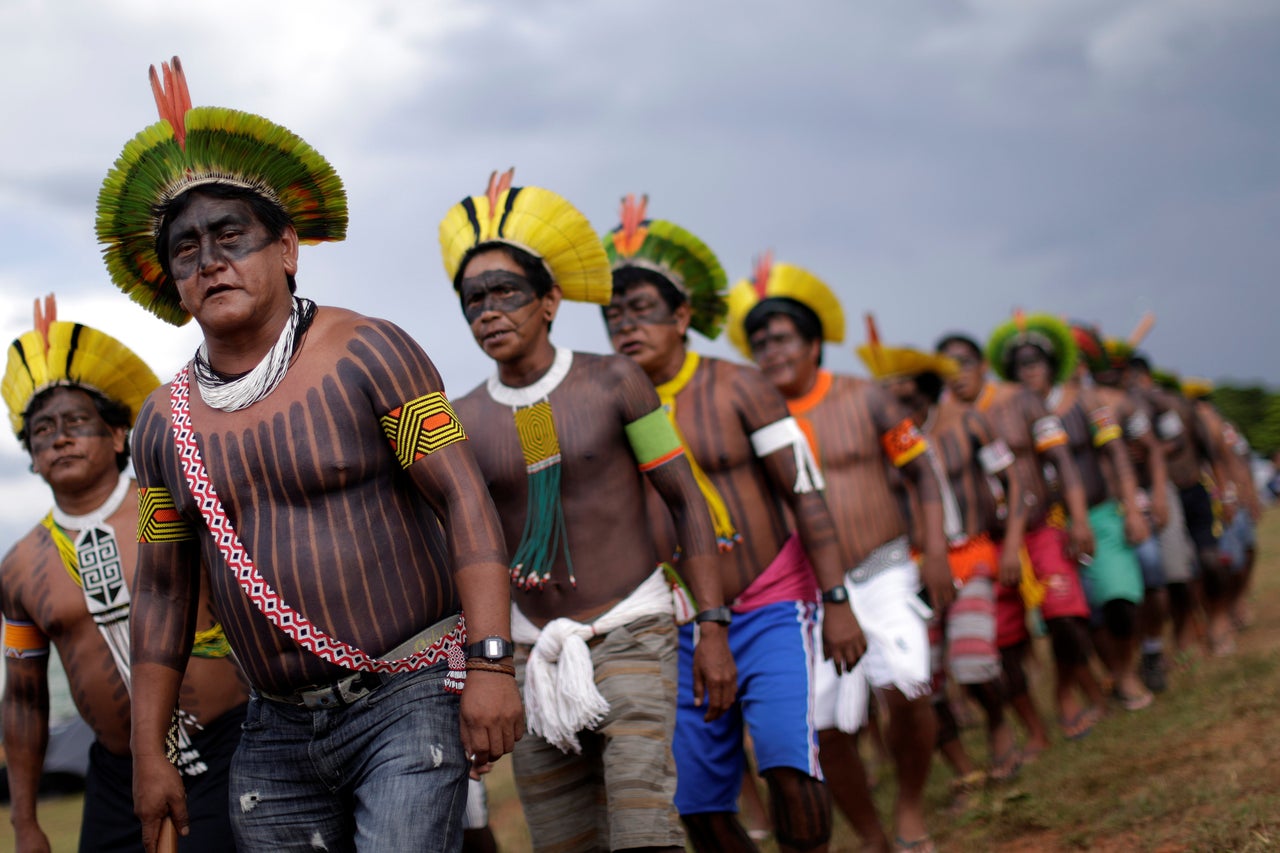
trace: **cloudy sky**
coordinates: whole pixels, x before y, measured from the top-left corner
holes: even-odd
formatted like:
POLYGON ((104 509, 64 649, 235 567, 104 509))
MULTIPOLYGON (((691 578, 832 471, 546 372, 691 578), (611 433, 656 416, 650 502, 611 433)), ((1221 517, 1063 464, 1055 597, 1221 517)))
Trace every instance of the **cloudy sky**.
MULTIPOLYGON (((842 298, 855 342, 865 310, 875 311, 887 340, 924 345, 956 327, 983 335, 1018 305, 1095 321, 1111 334, 1126 334, 1148 309, 1159 318, 1146 346, 1159 364, 1187 373, 1278 384, 1275 325, 1280 315, 1280 5, 1270 0, 946 0, 942 2, 646 2, 307 2, 190 4, 141 0, 0 4, 0 115, 0 341, 30 329, 32 297, 56 291, 62 319, 85 321, 131 343, 166 379, 195 348, 197 329, 169 327, 134 306, 109 284, 93 236, 94 205, 101 179, 127 139, 157 118, 145 76, 148 64, 181 55, 195 104, 229 106, 263 114, 301 134, 333 163, 348 185, 352 222, 346 243, 302 249, 300 291, 320 301, 396 319, 426 346, 455 395, 486 377, 489 364, 470 338, 442 271, 435 227, 451 203, 483 189, 490 170, 515 165, 517 182, 554 188, 578 205, 601 231, 614 226, 621 194, 647 191, 651 215, 676 221, 707 240, 734 281, 747 275, 754 255, 766 249, 825 278, 842 298)), ((0 543, 9 543, 37 519, 49 496, 13 440, 0 442, 0 543)), ((596 308, 568 305, 556 327, 558 342, 597 352, 608 347, 596 308)), ((861 372, 848 346, 827 355, 834 369, 861 372)), ((733 356, 725 342, 697 342, 706 353, 733 356)))

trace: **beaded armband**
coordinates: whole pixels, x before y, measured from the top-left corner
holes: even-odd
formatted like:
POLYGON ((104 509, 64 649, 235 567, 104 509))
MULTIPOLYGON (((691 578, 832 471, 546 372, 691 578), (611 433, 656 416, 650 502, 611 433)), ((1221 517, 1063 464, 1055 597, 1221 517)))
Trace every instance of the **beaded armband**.
POLYGON ((926 452, 929 444, 911 419, 905 419, 881 436, 881 444, 886 454, 894 466, 901 468, 926 452))
POLYGON ((645 472, 652 470, 684 454, 684 448, 664 409, 660 407, 625 426, 625 431, 640 471, 645 472))
POLYGON ((188 541, 196 538, 195 528, 179 512, 172 496, 165 487, 138 487, 138 544, 188 541))
POLYGON ((46 657, 49 653, 49 640, 33 622, 4 619, 2 646, 5 658, 28 659, 46 657))
POLYGON ((449 445, 466 439, 465 431, 444 394, 440 392, 432 392, 401 405, 380 418, 380 423, 394 453, 402 466, 406 468, 429 454, 449 445))
POLYGON ((1102 447, 1109 443, 1122 437, 1123 432, 1110 407, 1104 406, 1089 412, 1089 419, 1093 445, 1098 448, 1102 447))
POLYGON ((1140 439, 1149 434, 1153 428, 1149 416, 1143 410, 1138 410, 1125 421, 1124 430, 1126 437, 1132 440, 1140 439))
POLYGON ((1001 439, 996 439, 980 448, 977 455, 984 472, 989 475, 995 475, 1007 469, 1014 464, 1015 457, 1008 445, 1001 439))
POLYGON ((1035 449, 1037 453, 1042 453, 1055 447, 1066 445, 1069 439, 1061 420, 1057 415, 1048 415, 1035 421, 1032 428, 1035 449))

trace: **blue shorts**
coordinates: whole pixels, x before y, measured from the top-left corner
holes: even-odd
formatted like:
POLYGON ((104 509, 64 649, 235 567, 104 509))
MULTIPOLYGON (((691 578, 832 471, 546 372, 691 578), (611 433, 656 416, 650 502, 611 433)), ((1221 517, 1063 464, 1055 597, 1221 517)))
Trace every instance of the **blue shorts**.
POLYGON ((1247 551, 1256 548, 1256 530, 1252 520, 1244 509, 1237 509, 1231 524, 1226 526, 1219 540, 1219 553, 1233 574, 1244 571, 1247 559, 1247 551))
POLYGON ((1163 589, 1166 585, 1160 542, 1156 536, 1152 536, 1133 549, 1142 573, 1144 588, 1148 590, 1163 589))
POLYGON ((716 812, 735 812, 744 771, 744 725, 750 731, 759 773, 778 767, 791 767, 820 780, 811 673, 815 662, 815 604, 786 600, 735 616, 729 629, 729 645, 737 667, 738 689, 735 703, 722 717, 709 723, 704 720, 705 708, 694 707, 692 682, 693 628, 689 624, 680 628, 678 705, 673 748, 677 765, 676 806, 682 815, 716 812))

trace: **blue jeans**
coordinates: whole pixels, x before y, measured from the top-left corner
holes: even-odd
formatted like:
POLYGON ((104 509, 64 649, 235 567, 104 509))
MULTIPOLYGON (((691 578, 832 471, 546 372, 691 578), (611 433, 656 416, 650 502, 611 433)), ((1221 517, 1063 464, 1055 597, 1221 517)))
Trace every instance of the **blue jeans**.
POLYGON ((229 801, 236 843, 240 851, 410 851, 457 851, 461 846, 468 766, 459 731, 459 695, 444 690, 445 664, 397 676, 349 706, 315 711, 252 696, 232 766, 229 801))

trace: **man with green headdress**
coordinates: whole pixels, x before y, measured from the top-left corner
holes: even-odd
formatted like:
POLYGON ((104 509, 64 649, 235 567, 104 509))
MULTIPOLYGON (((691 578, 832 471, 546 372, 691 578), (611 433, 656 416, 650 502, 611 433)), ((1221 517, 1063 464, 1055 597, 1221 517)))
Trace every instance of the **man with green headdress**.
POLYGON ((187 660, 198 592, 207 577, 214 606, 254 691, 231 774, 232 821, 238 849, 417 850, 458 845, 468 769, 508 753, 523 731, 523 715, 509 659, 510 615, 501 527, 478 467, 430 358, 396 325, 294 296, 300 242, 343 239, 347 221, 346 194, 334 169, 303 139, 259 116, 221 108, 193 108, 178 61, 152 82, 162 120, 130 140, 100 190, 97 229, 113 281, 137 300, 175 324, 194 316, 204 336, 193 361, 143 405, 132 443, 138 482, 170 527, 165 539, 140 543, 133 624, 135 805, 149 850, 167 816, 187 833, 182 786, 165 756, 164 742, 187 660))
MULTIPOLYGON (((728 608, 711 608, 700 600, 697 623, 724 622, 739 674, 739 703, 720 720, 706 721, 681 690, 675 743, 679 772, 677 804, 696 850, 750 849, 754 846, 734 814, 743 776, 743 730, 750 727, 757 766, 770 788, 776 840, 782 850, 823 849, 830 836, 830 804, 821 782, 809 672, 814 664, 814 626, 819 590, 845 589, 833 521, 819 490, 823 482, 810 446, 777 390, 756 370, 699 355, 688 346, 689 328, 714 338, 725 312, 723 268, 708 247, 690 232, 668 221, 645 218, 645 203, 624 199, 621 224, 604 238, 613 266, 613 295, 603 315, 613 348, 637 362, 654 383, 690 459, 722 547, 718 567, 728 608)), ((852 669, 866 643, 846 598, 824 602, 823 647, 841 672, 852 669)), ((696 626, 681 628, 681 679, 688 682, 691 660, 703 641, 696 626)), ((662 543, 670 540, 660 527, 655 533, 662 543)))
MULTIPOLYGON (((1095 390, 1074 380, 1078 352, 1070 328, 1058 318, 1045 314, 1019 315, 994 332, 988 344, 988 358, 997 371, 1043 399, 1049 411, 1057 416, 1084 486, 1095 543, 1092 555, 1081 563, 1085 596, 1067 624, 1075 633, 1086 630, 1093 606, 1113 638, 1133 638, 1137 604, 1142 598, 1142 574, 1129 544, 1146 540, 1148 529, 1136 502, 1136 482, 1114 411, 1099 400, 1095 390)), ((1132 711, 1148 706, 1152 697, 1137 677, 1127 646, 1107 655, 1119 699, 1132 711)), ((1077 634, 1073 669, 1096 714, 1106 700, 1087 666, 1088 638, 1077 634)), ((1071 710, 1060 686, 1058 699, 1065 719, 1071 710)))
MULTIPOLYGON (((139 531, 147 537, 163 536, 166 525, 150 511, 151 502, 125 472, 129 459, 128 435, 140 406, 160 381, 138 356, 110 335, 81 324, 57 320, 53 296, 36 305, 36 327, 15 340, 9 348, 2 389, 13 428, 31 459, 31 470, 49 484, 55 506, 0 562, 0 604, 4 617, 4 748, 9 779, 11 822, 17 851, 48 850, 48 841, 37 822, 36 795, 49 737, 49 645, 56 646, 76 709, 92 730, 80 833, 80 850, 142 850, 142 827, 133 812, 130 743, 130 585, 134 578, 139 531)), ((193 833, 179 847, 184 851, 224 851, 234 846, 227 804, 229 771, 249 693, 211 608, 207 590, 202 590, 194 618, 191 660, 183 673, 176 761, 187 793, 193 833)))
MULTIPOLYGON (((496 365, 495 375, 457 402, 499 513, 510 550, 515 658, 530 730, 513 753, 515 778, 535 850, 683 849, 685 837, 675 807, 676 769, 672 751, 677 673, 673 591, 661 563, 673 550, 660 551, 651 535, 645 489, 650 485, 671 513, 684 576, 700 604, 715 611, 722 603, 713 530, 686 457, 645 374, 626 358, 574 352, 551 343, 550 330, 562 299, 601 303, 610 295, 609 266, 598 236, 585 217, 562 197, 543 188, 511 186, 511 173, 492 175, 487 193, 466 198, 449 210, 439 229, 444 264, 476 342, 496 365)), ((732 703, 736 677, 722 625, 706 623, 691 681, 679 685, 681 698, 713 720, 732 703)))

